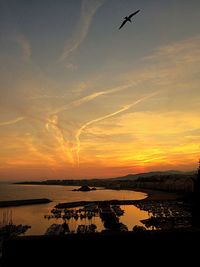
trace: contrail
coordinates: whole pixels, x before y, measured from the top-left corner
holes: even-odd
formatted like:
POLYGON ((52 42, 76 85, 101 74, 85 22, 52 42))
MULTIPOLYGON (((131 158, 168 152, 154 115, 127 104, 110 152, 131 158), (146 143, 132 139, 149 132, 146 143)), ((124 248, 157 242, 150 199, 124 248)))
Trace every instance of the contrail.
POLYGON ((71 39, 66 41, 65 48, 64 46, 63 52, 60 58, 60 62, 64 60, 76 51, 85 39, 87 35, 94 16, 98 9, 103 5, 104 1, 105 0, 96 0, 98 1, 92 0, 84 0, 82 1, 80 19, 77 25, 77 27, 71 39))
MULTIPOLYGON (((42 118, 29 115, 29 118, 44 123, 44 125, 47 131, 51 133, 57 141, 59 145, 59 147, 63 152, 67 156, 71 163, 75 164, 75 157, 72 155, 71 150, 71 145, 70 141, 65 138, 65 134, 64 131, 68 131, 69 134, 72 135, 72 131, 68 130, 68 128, 62 127, 59 124, 58 120, 58 116, 54 115, 48 118, 42 118)), ((67 123, 70 124, 70 122, 67 123)))
POLYGON ((67 141, 65 140, 64 135, 62 128, 59 127, 58 120, 58 118, 55 114, 52 118, 48 119, 46 125, 45 123, 46 128, 49 132, 50 128, 50 125, 54 132, 54 135, 56 139, 60 145, 61 149, 62 149, 63 153, 67 155, 69 160, 72 162, 74 161, 71 154, 68 149, 68 145, 69 145, 67 141))
POLYGON ((91 94, 74 101, 55 110, 50 114, 54 115, 69 109, 75 107, 79 106, 96 98, 100 96, 109 94, 117 92, 131 87, 134 85, 136 85, 136 82, 132 82, 132 83, 126 85, 122 85, 111 89, 110 90, 106 90, 94 93, 91 94))
POLYGON ((9 125, 14 124, 24 119, 24 117, 20 117, 16 118, 16 119, 4 122, 1 122, 0 125, 1 126, 9 125))
POLYGON ((60 96, 56 95, 39 95, 37 96, 32 96, 27 98, 30 99, 34 99, 32 100, 38 99, 48 98, 46 99, 50 98, 55 98, 53 99, 58 98, 63 98, 67 96, 63 95, 60 96))
POLYGON ((79 159, 80 147, 81 143, 80 142, 80 137, 83 131, 84 130, 89 126, 94 123, 101 121, 114 116, 127 110, 143 101, 147 99, 152 97, 160 92, 161 91, 157 91, 153 93, 139 99, 128 105, 126 105, 122 108, 114 112, 101 117, 97 118, 86 123, 79 128, 75 136, 77 145, 76 148, 77 159, 78 165, 79 167, 80 157, 79 159))

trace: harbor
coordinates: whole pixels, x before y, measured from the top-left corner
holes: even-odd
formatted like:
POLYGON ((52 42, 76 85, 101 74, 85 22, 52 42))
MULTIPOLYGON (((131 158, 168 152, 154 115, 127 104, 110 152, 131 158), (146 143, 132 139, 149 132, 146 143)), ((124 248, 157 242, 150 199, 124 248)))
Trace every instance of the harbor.
MULTIPOLYGON (((45 234, 49 235, 50 234, 60 235, 68 233, 94 233, 98 231, 97 227, 93 220, 96 218, 101 221, 104 226, 104 230, 120 230, 120 229, 129 231, 128 229, 123 223, 119 222, 119 217, 124 214, 124 210, 118 205, 114 204, 110 205, 110 203, 115 203, 112 201, 101 201, 97 202, 85 202, 83 206, 77 206, 77 204, 69 203, 70 208, 65 208, 58 208, 57 206, 51 210, 51 214, 44 214, 44 218, 49 220, 54 219, 63 219, 63 224, 57 224, 53 223, 47 230, 45 234), (75 230, 70 230, 68 225, 73 221, 76 225, 75 230), (76 204, 76 208, 71 208, 71 206, 75 206, 76 204)), ((78 204, 82 204, 84 203, 80 202, 78 204)))
MULTIPOLYGON (((15 194, 13 199, 23 200, 30 199, 48 199, 53 201, 37 205, 32 203, 24 205, 4 207, 0 208, 0 218, 2 217, 3 213, 8 210, 12 211, 13 223, 17 225, 21 224, 32 226, 23 234, 27 236, 34 235, 44 235, 49 227, 53 224, 63 224, 65 220, 69 227, 71 233, 77 233, 78 225, 89 225, 93 224, 96 225, 95 232, 102 232, 105 228, 104 223, 100 217, 98 204, 108 201, 111 206, 118 205, 124 210, 124 214, 120 218, 120 222, 127 225, 128 229, 131 231, 134 226, 140 224, 140 219, 144 219, 148 218, 147 212, 141 211, 133 205, 134 201, 132 200, 139 200, 144 199, 147 195, 141 192, 136 192, 128 190, 113 190, 109 189, 93 190, 88 192, 76 191, 72 190, 79 187, 72 186, 58 186, 19 185, 13 184, 15 185, 4 185, 5 189, 6 195, 1 194, 1 201, 7 201, 9 196, 14 190, 15 194), (97 208, 91 208, 95 204, 97 208)), ((18 200, 18 203, 14 201, 14 204, 25 204, 18 200)))
POLYGON ((61 209, 64 208, 71 208, 76 207, 83 206, 91 204, 94 204, 99 205, 103 203, 106 203, 110 205, 133 205, 138 202, 135 200, 100 200, 96 201, 80 201, 72 202, 60 203, 55 206, 55 208, 61 209))
POLYGON ((89 232, 82 230, 87 225, 95 225, 94 220, 96 217, 102 223, 103 227, 100 231, 97 226, 94 232, 111 231, 131 231, 139 226, 142 230, 160 230, 174 228, 187 228, 191 227, 191 213, 189 207, 184 204, 183 202, 175 200, 111 200, 107 201, 83 201, 64 203, 58 204, 51 210, 51 214, 44 215, 45 219, 51 220, 52 218, 61 219, 71 225, 73 221, 74 227, 72 231, 69 229, 68 233, 72 233, 89 232), (131 207, 146 212, 146 218, 141 219, 136 225, 130 228, 124 223, 123 219, 127 212, 131 207))

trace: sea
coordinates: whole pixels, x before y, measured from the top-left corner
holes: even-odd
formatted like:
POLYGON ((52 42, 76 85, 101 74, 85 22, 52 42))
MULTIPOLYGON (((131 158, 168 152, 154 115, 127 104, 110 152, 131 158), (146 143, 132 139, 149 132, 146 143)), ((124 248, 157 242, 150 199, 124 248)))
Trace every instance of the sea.
MULTIPOLYGON (((48 228, 54 223, 59 224, 63 223, 63 218, 53 218, 49 219, 45 218, 45 215, 50 215, 52 210, 57 204, 65 202, 82 201, 111 200, 139 200, 148 197, 145 193, 128 190, 114 190, 101 188, 97 188, 97 190, 85 192, 77 191, 72 190, 80 187, 76 186, 45 185, 32 185, 12 184, 0 183, 0 201, 9 200, 31 199, 38 198, 47 198, 53 201, 47 204, 28 205, 16 207, 0 208, 0 224, 2 223, 6 215, 15 224, 29 225, 31 228, 24 235, 41 235, 45 234, 48 228)), ((140 220, 150 218, 148 212, 139 209, 133 205, 122 205, 121 207, 124 212, 124 214, 119 218, 121 222, 127 226, 128 230, 131 230, 136 225, 144 226, 140 220)), ((91 223, 97 225, 97 232, 100 232, 105 229, 103 224, 99 216, 97 216, 90 219, 79 219, 75 220, 74 218, 67 220, 70 232, 76 232, 78 225, 83 224, 87 225, 91 223)))

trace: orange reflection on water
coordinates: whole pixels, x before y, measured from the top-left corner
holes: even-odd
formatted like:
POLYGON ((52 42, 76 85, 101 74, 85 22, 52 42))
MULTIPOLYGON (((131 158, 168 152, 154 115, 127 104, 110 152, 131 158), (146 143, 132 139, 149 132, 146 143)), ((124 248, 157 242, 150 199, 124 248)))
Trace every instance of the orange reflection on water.
POLYGON ((124 212, 123 216, 120 217, 120 221, 125 224, 128 228, 129 231, 131 231, 135 225, 145 226, 139 221, 141 220, 149 218, 149 215, 147 211, 145 211, 141 210, 133 205, 124 205, 120 207, 124 210, 124 212))

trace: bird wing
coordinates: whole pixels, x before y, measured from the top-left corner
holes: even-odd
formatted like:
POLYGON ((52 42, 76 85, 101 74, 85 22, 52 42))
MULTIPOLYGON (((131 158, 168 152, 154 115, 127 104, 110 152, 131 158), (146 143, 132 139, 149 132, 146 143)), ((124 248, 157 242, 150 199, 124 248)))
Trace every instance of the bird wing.
POLYGON ((139 12, 141 10, 138 10, 133 13, 129 15, 129 20, 131 18, 139 12))
POLYGON ((127 21, 128 20, 124 20, 119 28, 120 30, 122 28, 127 21))

